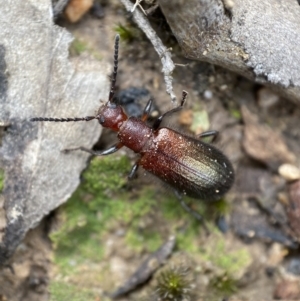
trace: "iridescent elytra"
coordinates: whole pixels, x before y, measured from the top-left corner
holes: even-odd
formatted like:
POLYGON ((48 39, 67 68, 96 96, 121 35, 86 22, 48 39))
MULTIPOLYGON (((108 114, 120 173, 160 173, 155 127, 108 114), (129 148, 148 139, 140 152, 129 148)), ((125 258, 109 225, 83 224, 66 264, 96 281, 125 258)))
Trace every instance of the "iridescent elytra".
POLYGON ((140 156, 130 173, 129 178, 134 176, 139 166, 156 176, 174 189, 181 203, 186 210, 195 215, 192 209, 183 202, 182 195, 186 195, 203 200, 217 200, 229 190, 233 183, 234 179, 234 173, 232 165, 228 158, 219 150, 210 144, 206 143, 201 140, 204 137, 217 135, 216 131, 205 132, 195 138, 184 134, 167 127, 160 127, 162 121, 165 116, 175 112, 182 108, 187 96, 187 92, 183 91, 182 98, 180 106, 169 111, 157 118, 151 127, 146 122, 150 112, 152 104, 152 99, 148 101, 141 118, 133 117, 128 117, 121 106, 114 100, 115 86, 118 67, 119 35, 115 37, 114 67, 111 82, 111 87, 108 100, 105 104, 100 107, 96 115, 92 116, 68 118, 48 118, 40 117, 32 118, 31 121, 49 121, 53 122, 88 121, 95 119, 104 127, 109 128, 118 133, 118 143, 106 150, 102 151, 95 151, 82 147, 66 150, 68 151, 81 150, 97 156, 101 156, 111 154, 125 146, 139 154, 140 156))

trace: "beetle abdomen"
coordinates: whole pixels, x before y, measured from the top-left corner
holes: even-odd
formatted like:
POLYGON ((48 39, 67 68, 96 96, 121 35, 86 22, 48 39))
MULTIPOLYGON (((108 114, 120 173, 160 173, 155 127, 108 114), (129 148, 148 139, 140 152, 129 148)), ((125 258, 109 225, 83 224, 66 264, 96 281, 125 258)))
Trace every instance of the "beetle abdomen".
POLYGON ((168 128, 160 128, 154 135, 154 139, 147 149, 143 150, 140 162, 144 169, 152 173, 176 189, 176 190, 192 197, 208 200, 218 199, 229 190, 233 183, 234 179, 234 172, 231 164, 227 157, 214 147, 199 140, 181 134, 168 128))

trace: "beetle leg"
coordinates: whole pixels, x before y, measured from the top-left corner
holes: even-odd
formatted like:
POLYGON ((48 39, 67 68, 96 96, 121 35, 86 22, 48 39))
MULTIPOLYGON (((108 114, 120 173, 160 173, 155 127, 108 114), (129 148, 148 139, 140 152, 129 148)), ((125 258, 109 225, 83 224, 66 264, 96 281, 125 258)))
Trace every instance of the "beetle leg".
POLYGON ((178 111, 182 109, 185 102, 186 98, 188 94, 186 91, 183 91, 182 93, 182 97, 181 104, 177 107, 166 112, 156 119, 152 127, 155 130, 157 130, 159 127, 162 121, 165 116, 173 113, 178 111))
POLYGON ((88 149, 84 147, 80 147, 71 149, 68 149, 62 150, 66 153, 73 151, 78 150, 84 151, 96 156, 102 156, 111 154, 119 150, 123 145, 122 143, 118 143, 108 149, 103 151, 95 151, 88 149))
POLYGON ((145 106, 143 114, 141 118, 142 121, 146 121, 149 116, 153 102, 153 100, 152 99, 148 99, 150 100, 148 101, 146 106, 145 106))
POLYGON ((207 137, 211 137, 211 136, 213 137, 211 142, 214 142, 215 141, 217 137, 219 132, 214 130, 210 131, 206 131, 198 135, 199 138, 201 139, 207 137))
POLYGON ((195 218, 202 224, 205 231, 207 235, 209 235, 209 231, 204 221, 202 216, 196 211, 189 206, 188 205, 183 199, 182 194, 176 190, 175 189, 175 194, 183 209, 190 214, 195 218))
POLYGON ((221 232, 225 234, 226 233, 227 233, 229 229, 229 225, 226 220, 224 216, 225 215, 223 215, 219 216, 216 220, 216 224, 218 228, 221 232))
POLYGON ((133 166, 128 176, 128 179, 131 180, 135 177, 137 171, 139 166, 139 161, 137 161, 133 166))

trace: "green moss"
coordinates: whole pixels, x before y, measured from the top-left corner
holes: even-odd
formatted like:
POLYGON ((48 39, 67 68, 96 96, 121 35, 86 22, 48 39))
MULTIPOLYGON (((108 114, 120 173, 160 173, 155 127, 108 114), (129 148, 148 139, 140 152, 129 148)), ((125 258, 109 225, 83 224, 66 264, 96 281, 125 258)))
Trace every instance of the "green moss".
POLYGON ((133 248, 138 252, 140 252, 146 248, 149 252, 153 252, 157 250, 162 244, 162 238, 160 234, 158 232, 150 231, 146 229, 141 233, 137 228, 132 229, 132 230, 127 232, 126 237, 126 241, 127 245, 132 247, 133 248))
POLYGON ((71 198, 60 210, 60 217, 63 222, 61 228, 50 236, 57 248, 56 257, 60 265, 67 272, 73 265, 68 262, 80 262, 86 258, 90 260, 101 260, 102 256, 102 250, 101 235, 109 226, 109 220, 122 219, 122 215, 124 205, 123 196, 125 192, 124 187, 127 180, 126 176, 130 166, 129 160, 125 157, 110 156, 92 160, 90 165, 83 176, 83 182, 71 198))
POLYGON ((186 228, 185 231, 179 232, 176 237, 176 244, 178 249, 181 250, 185 251, 189 253, 197 253, 199 250, 199 246, 196 239, 198 235, 199 237, 200 235, 200 230, 190 226, 187 230, 186 228))
MULTIPOLYGON (((84 280, 83 272, 86 267, 91 278, 90 282, 86 280, 82 287, 91 287, 100 283, 105 287, 109 271, 103 272, 105 268, 104 257, 105 243, 110 231, 114 231, 120 227, 126 229, 125 242, 128 247, 138 252, 146 250, 150 252, 157 250, 165 239, 166 234, 176 233, 177 248, 186 252, 190 252, 201 262, 209 261, 221 272, 212 279, 211 285, 217 290, 229 291, 234 288, 234 275, 249 262, 249 255, 243 250, 228 250, 225 239, 206 218, 206 223, 211 231, 210 238, 203 240, 203 228, 199 222, 184 211, 172 193, 160 199, 158 204, 157 189, 144 186, 139 189, 135 182, 134 189, 129 190, 127 176, 131 166, 128 157, 115 154, 110 156, 93 159, 88 169, 84 172, 82 182, 80 186, 69 201, 61 208, 59 216, 62 222, 60 229, 51 235, 55 248, 55 261, 59 270, 59 276, 64 279, 65 274, 74 284, 84 280), (90 271, 90 266, 96 267, 98 263, 99 268, 90 271), (104 277, 101 282, 100 277, 104 277)), ((209 204, 191 199, 185 198, 186 202, 195 210, 205 217, 209 216, 209 204)), ((66 300, 59 297, 60 287, 69 291, 65 295, 72 296, 74 287, 54 282, 51 291, 55 291, 53 295, 54 300, 66 300)), ((81 289, 82 294, 89 293, 81 289)), ((81 300, 90 300, 86 297, 81 300)))
POLYGON ((218 300, 225 295, 229 296, 237 290, 237 282, 247 269, 247 268, 251 263, 251 256, 245 247, 239 246, 234 246, 230 243, 228 243, 228 236, 227 238, 218 231, 213 231, 205 242, 201 245, 197 254, 198 259, 197 262, 201 263, 202 261, 205 268, 209 262, 210 269, 207 271, 202 271, 207 273, 210 280, 208 292, 211 297, 209 300, 218 300))
POLYGON ((157 284, 154 292, 155 300, 163 300, 167 301, 178 300, 191 300, 192 293, 191 292, 191 283, 187 277, 187 270, 182 266, 174 266, 163 270, 157 277, 157 284))
MULTIPOLYGON (((164 199, 160 202, 159 207, 159 211, 160 209, 163 213, 164 217, 169 220, 176 220, 186 218, 186 216, 190 216, 182 207, 179 202, 174 193, 173 192, 169 195, 166 195, 164 199)), ((206 214, 207 206, 208 204, 202 201, 201 201, 191 198, 185 196, 184 201, 201 215, 203 216, 206 214)), ((198 224, 199 226, 199 221, 198 224)))
POLYGON ((76 54, 77 56, 79 55, 85 51, 87 51, 88 48, 86 43, 76 38, 75 38, 71 44, 70 49, 70 51, 71 55, 75 56, 76 54))
POLYGON ((212 202, 211 205, 213 208, 214 212, 213 214, 215 218, 221 215, 225 215, 229 213, 230 211, 230 206, 228 202, 223 198, 217 201, 212 202))
MULTIPOLYGON (((159 203, 159 209, 162 213, 165 220, 167 220, 170 227, 176 236, 176 244, 178 249, 181 250, 193 253, 199 252, 198 239, 203 233, 204 229, 202 224, 194 217, 184 210, 177 199, 175 195, 171 194, 159 203)), ((209 228, 214 227, 210 221, 213 215, 210 211, 213 209, 209 203, 191 198, 187 197, 184 197, 184 201, 194 210, 202 216, 205 223, 209 228)))
POLYGON ((115 32, 119 34, 122 41, 127 42, 131 42, 136 39, 140 39, 142 35, 141 31, 137 28, 133 26, 128 23, 125 25, 123 25, 120 23, 114 28, 115 32))
POLYGON ((96 158, 92 160, 90 166, 83 175, 83 182, 71 198, 60 210, 61 228, 52 234, 51 238, 56 248, 56 263, 60 266, 62 274, 68 274, 76 272, 77 265, 87 261, 91 261, 100 262, 103 257, 103 234, 121 223, 128 225, 127 237, 128 243, 135 248, 140 238, 143 242, 142 245, 147 247, 150 251, 154 250, 160 245, 161 241, 160 235, 148 232, 147 228, 142 232, 139 225, 143 216, 147 214, 155 203, 154 191, 150 189, 142 189, 133 197, 130 192, 126 188, 128 182, 127 177, 131 164, 126 156, 111 155, 106 157, 96 158))
POLYGON ((159 207, 160 210, 163 214, 166 219, 172 221, 170 220, 175 220, 182 217, 182 208, 179 203, 176 199, 175 195, 171 194, 170 196, 166 195, 164 199, 160 202, 159 207))
POLYGON ((242 118, 241 111, 238 109, 231 109, 230 112, 231 116, 238 120, 241 120, 242 118))
POLYGON ((220 296, 229 295, 230 295, 237 291, 237 287, 236 280, 232 279, 234 278, 228 277, 225 273, 223 276, 219 277, 215 277, 211 283, 210 282, 210 286, 213 290, 217 291, 217 295, 219 294, 220 296))
POLYGON ((92 300, 96 300, 96 296, 97 297, 95 293, 88 290, 82 289, 82 288, 75 285, 72 285, 61 282, 56 281, 52 281, 49 287, 50 293, 51 296, 50 301, 68 301, 72 300, 73 301, 92 300))
POLYGON ((86 52, 90 53, 92 56, 98 60, 102 60, 102 55, 95 49, 94 49, 88 45, 88 43, 79 38, 75 38, 71 44, 69 49, 71 57, 72 56, 79 56, 81 53, 86 52))
POLYGON ((242 248, 234 250, 231 250, 226 244, 226 238, 220 233, 215 232, 214 235, 214 239, 209 241, 202 249, 202 256, 204 261, 208 261, 212 263, 212 264, 220 269, 225 271, 231 278, 242 269, 247 266, 248 266, 251 260, 249 254, 246 250, 242 248))
POLYGON ((2 192, 4 185, 4 176, 5 178, 4 170, 0 169, 0 192, 2 192))

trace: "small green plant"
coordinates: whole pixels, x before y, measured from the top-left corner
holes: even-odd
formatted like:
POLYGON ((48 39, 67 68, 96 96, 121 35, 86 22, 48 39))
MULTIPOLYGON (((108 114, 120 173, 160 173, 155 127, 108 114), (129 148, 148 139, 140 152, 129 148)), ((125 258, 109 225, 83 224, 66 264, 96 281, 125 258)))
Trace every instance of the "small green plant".
POLYGON ((123 25, 119 23, 114 29, 116 33, 118 33, 120 36, 122 41, 130 42, 134 40, 135 39, 139 39, 141 36, 141 31, 135 27, 129 24, 123 25))
POLYGON ((238 120, 241 120, 242 119, 241 112, 239 109, 234 109, 234 108, 230 110, 230 112, 231 116, 238 120))
POLYGON ((225 274, 222 276, 220 276, 215 278, 211 281, 210 286, 212 288, 218 292, 223 295, 226 294, 226 295, 230 295, 237 291, 237 287, 236 283, 238 283, 234 279, 225 274))
POLYGON ((121 39, 121 40, 125 41, 129 42, 127 41, 132 41, 134 39, 134 35, 132 31, 129 27, 125 27, 124 25, 120 24, 119 25, 115 27, 115 31, 120 35, 121 39))
POLYGON ((192 291, 191 282, 187 277, 188 273, 188 269, 182 265, 178 266, 174 266, 163 271, 158 275, 156 289, 154 295, 154 300, 177 301, 190 300, 192 295, 192 291))
POLYGON ((76 38, 75 38, 72 43, 70 47, 70 51, 71 55, 76 56, 80 55, 82 53, 88 49, 87 44, 82 41, 76 38))

